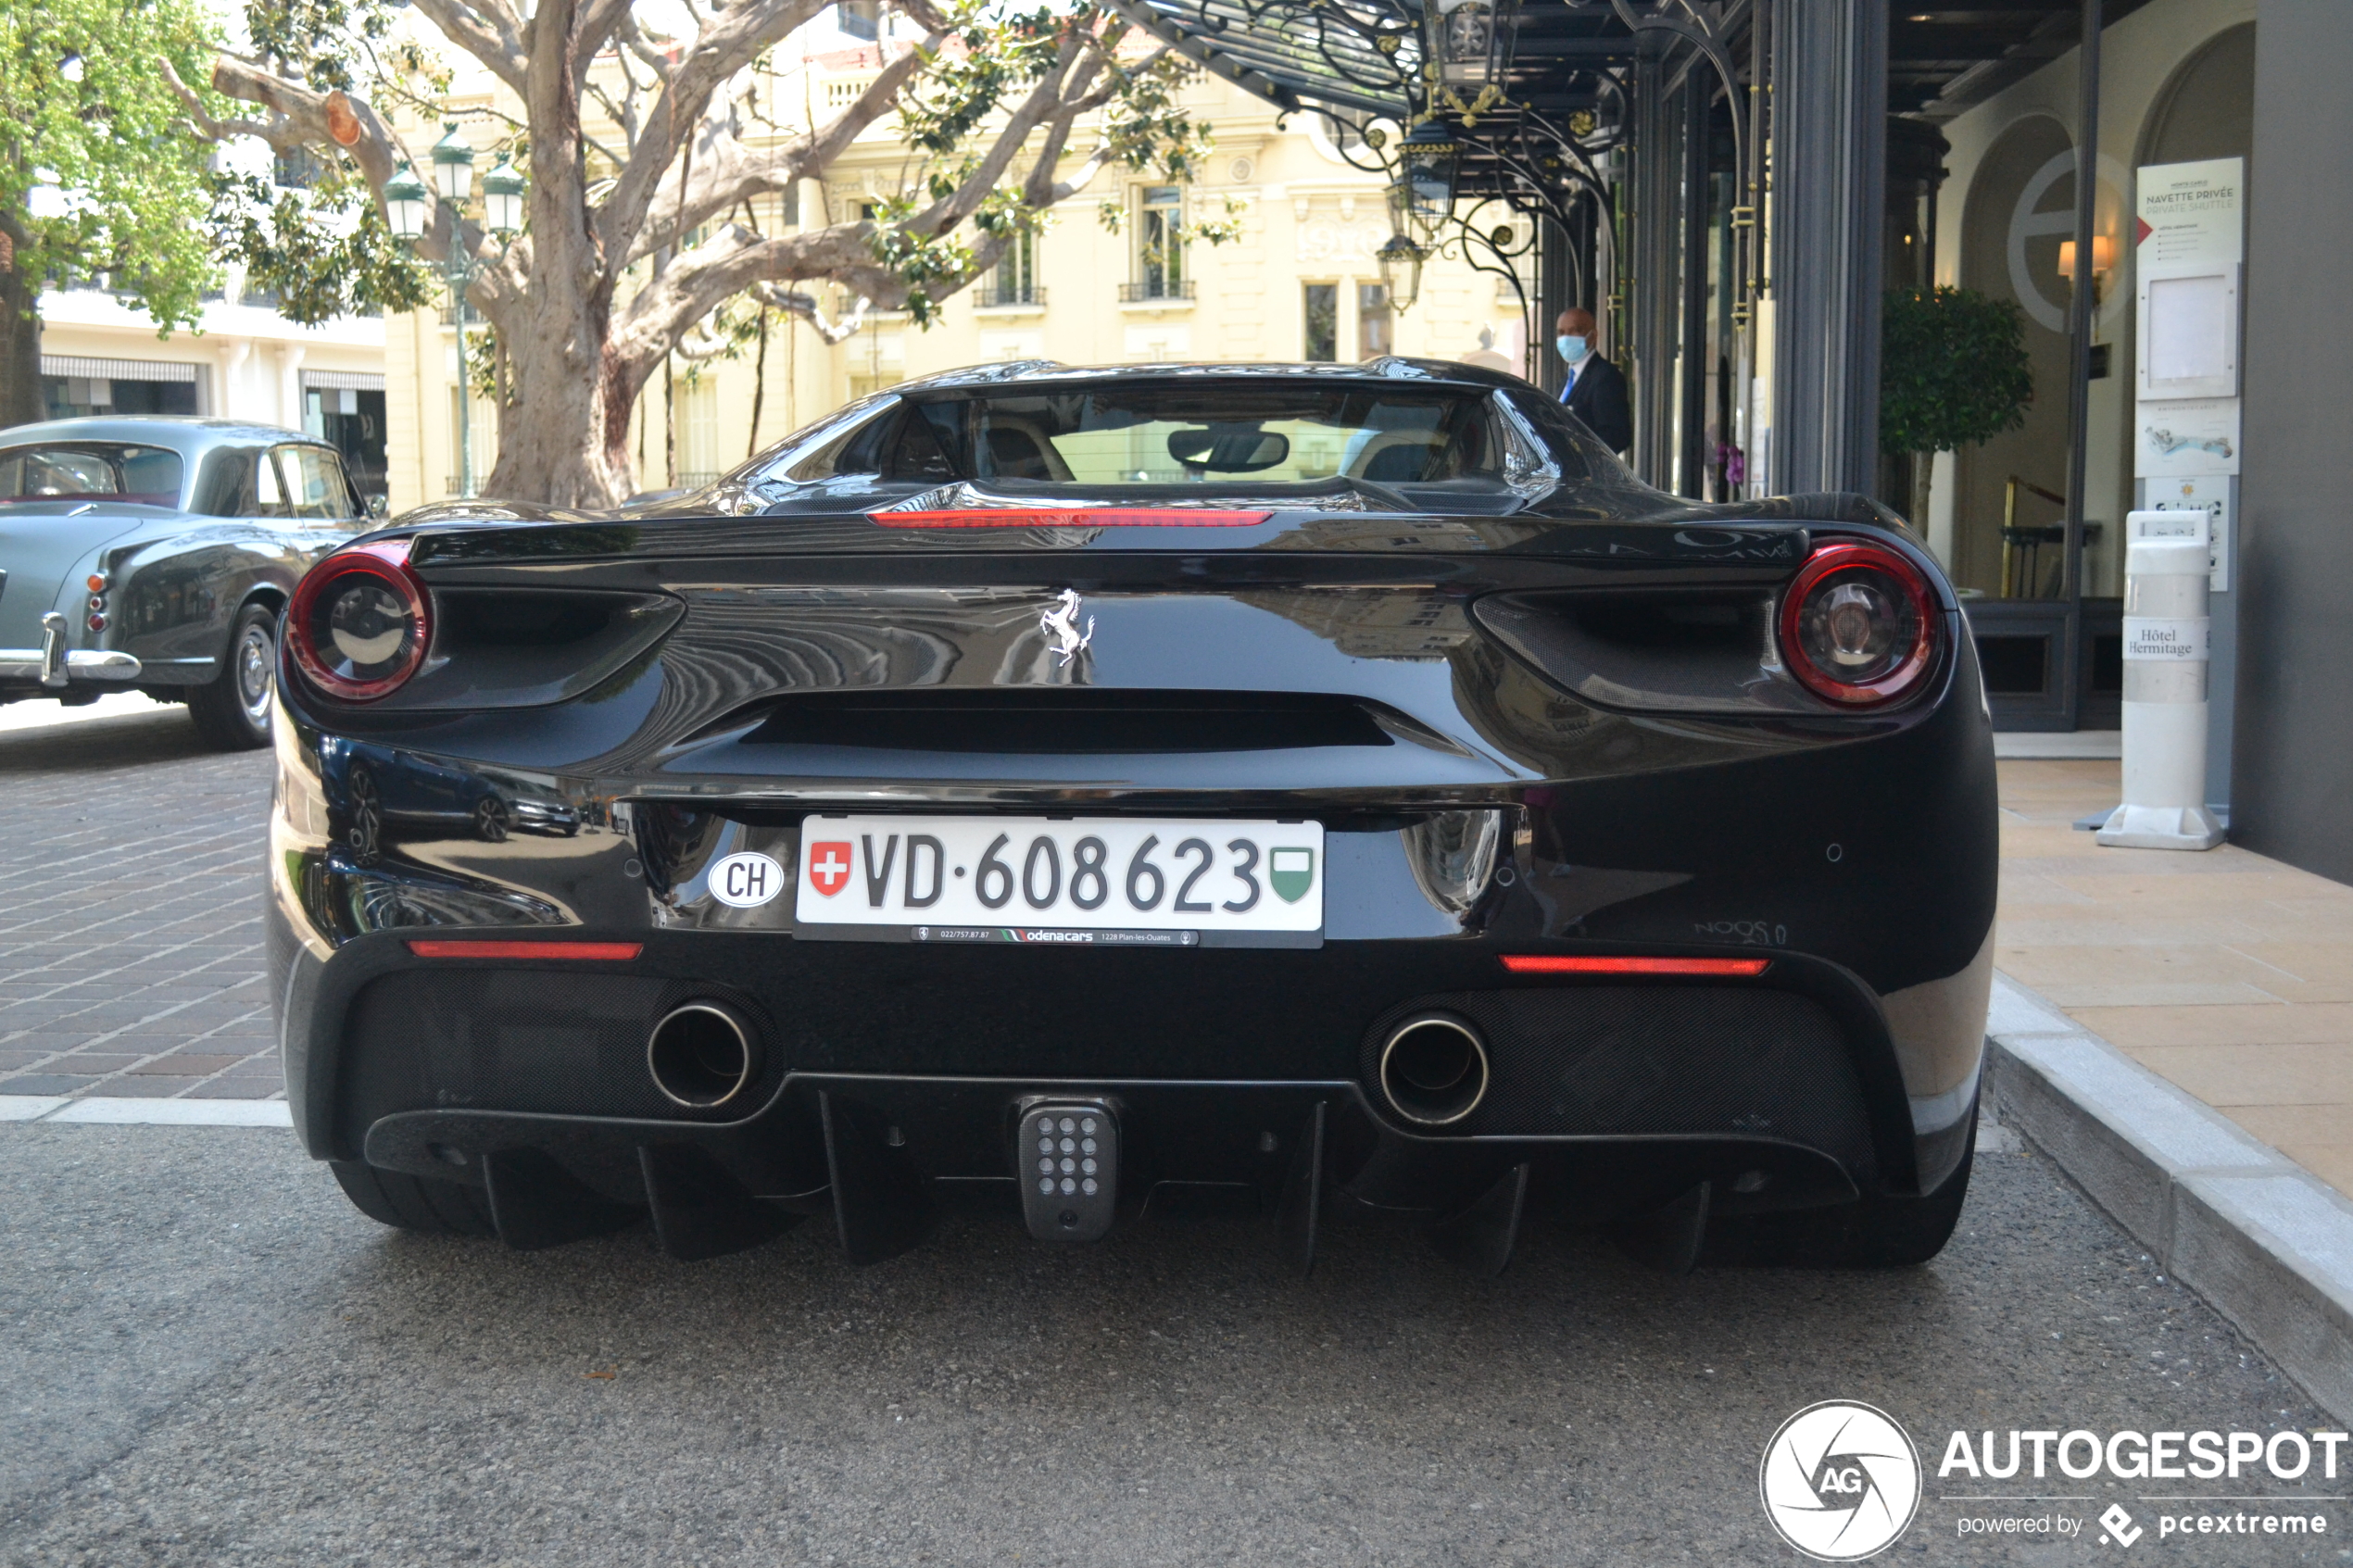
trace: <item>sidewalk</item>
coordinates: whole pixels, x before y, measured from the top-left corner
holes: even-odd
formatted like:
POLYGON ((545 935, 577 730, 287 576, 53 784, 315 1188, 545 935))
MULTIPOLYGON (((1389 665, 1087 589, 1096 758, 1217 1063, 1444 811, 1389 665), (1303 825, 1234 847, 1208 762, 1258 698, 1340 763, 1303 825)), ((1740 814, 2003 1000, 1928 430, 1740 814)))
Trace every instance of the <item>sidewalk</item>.
POLYGON ((2003 857, 1996 967, 2147 1068, 2216 1110, 2347 1196, 2353 1196, 2353 889, 2227 845, 2205 853, 2103 848, 2072 822, 2118 802, 2120 765, 2114 760, 2009 760, 1999 763, 2003 857))

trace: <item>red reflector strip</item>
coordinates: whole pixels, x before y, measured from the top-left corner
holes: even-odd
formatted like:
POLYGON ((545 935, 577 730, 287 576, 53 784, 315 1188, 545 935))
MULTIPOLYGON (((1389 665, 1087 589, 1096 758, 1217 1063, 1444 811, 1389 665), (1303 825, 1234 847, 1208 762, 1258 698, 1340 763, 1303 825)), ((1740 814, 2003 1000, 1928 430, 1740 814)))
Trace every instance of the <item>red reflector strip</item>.
POLYGON ((1501 962, 1513 973, 1567 973, 1753 976, 1762 973, 1771 961, 1764 959, 1662 958, 1625 958, 1536 955, 1504 955, 1501 962))
POLYGON ((907 529, 1159 527, 1171 528, 1218 528, 1252 527, 1263 523, 1272 515, 1269 511, 1176 508, 988 508, 871 512, 868 519, 879 526, 907 529))
POLYGON ((409 939, 405 945, 415 957, 429 959, 477 959, 481 960, 626 961, 635 960, 642 952, 642 943, 503 940, 409 939))

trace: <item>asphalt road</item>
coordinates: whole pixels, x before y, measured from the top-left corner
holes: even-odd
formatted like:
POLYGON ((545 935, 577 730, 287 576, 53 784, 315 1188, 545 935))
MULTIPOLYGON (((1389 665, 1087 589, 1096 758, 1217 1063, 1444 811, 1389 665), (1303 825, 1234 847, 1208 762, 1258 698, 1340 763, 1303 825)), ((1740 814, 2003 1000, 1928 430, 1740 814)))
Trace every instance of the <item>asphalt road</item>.
POLYGON ((1011 1220, 957 1219, 919 1252, 854 1271, 814 1223, 758 1251, 691 1266, 663 1260, 642 1232, 539 1254, 390 1233, 363 1219, 280 1131, 0 1124, 0 1561, 26 1563, 447 1563, 1337 1564, 1798 1562, 1769 1531, 1756 1495, 1759 1453, 1786 1416, 1825 1398, 1869 1400, 1906 1424, 1931 1470, 1917 1522, 1881 1562, 2070 1563, 2113 1556, 2197 1563, 2345 1561, 2353 1511, 2329 1506, 2330 1536, 2296 1541, 2142 1537, 2130 1551, 2073 1540, 1960 1540, 1962 1513, 2095 1515, 2112 1499, 2146 1514, 2127 1483, 2012 1487, 2089 1495, 2085 1504, 1956 1504, 1932 1470, 1952 1428, 2309 1428, 2330 1424, 2257 1351, 2154 1267, 2038 1155, 1986 1154, 1959 1237, 1933 1265, 1898 1273, 1642 1273, 1592 1235, 1540 1226, 1501 1280, 1458 1273, 1411 1231, 1363 1221, 1337 1223, 1312 1279, 1282 1271, 1265 1224, 1232 1219, 1137 1226, 1092 1248, 1036 1245, 1011 1220))

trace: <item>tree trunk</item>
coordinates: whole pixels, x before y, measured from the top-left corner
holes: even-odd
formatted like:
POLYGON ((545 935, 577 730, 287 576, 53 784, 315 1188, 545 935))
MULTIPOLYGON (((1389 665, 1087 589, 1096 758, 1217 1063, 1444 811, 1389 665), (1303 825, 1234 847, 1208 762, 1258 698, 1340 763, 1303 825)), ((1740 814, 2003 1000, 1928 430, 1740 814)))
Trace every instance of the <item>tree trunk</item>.
POLYGON ((0 236, 4 236, 9 262, 0 268, 0 428, 42 421, 46 416, 40 375, 39 279, 29 276, 14 264, 25 248, 24 232, 11 214, 0 213, 0 236))
POLYGON ((1908 520, 1914 530, 1924 540, 1928 537, 1934 452, 1915 452, 1909 454, 1912 482, 1912 511, 1908 520))

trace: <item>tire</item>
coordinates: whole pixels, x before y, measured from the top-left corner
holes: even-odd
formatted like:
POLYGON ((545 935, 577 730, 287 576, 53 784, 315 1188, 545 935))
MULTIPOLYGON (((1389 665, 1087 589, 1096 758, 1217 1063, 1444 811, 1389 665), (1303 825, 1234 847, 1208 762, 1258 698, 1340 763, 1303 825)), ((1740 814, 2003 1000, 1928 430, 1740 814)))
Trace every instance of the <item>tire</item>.
POLYGON ((1762 1267, 1889 1268, 1918 1266, 1936 1257, 1949 1241, 1963 1210, 1973 1167, 1977 1108, 1972 1106, 1962 1157, 1957 1168, 1934 1192, 1919 1197, 1882 1197, 1832 1208, 1719 1219, 1711 1223, 1701 1258, 1702 1264, 1762 1267))
POLYGON ((222 668, 214 680, 191 691, 188 701, 193 719, 203 741, 213 749, 226 751, 256 749, 271 745, 277 648, 277 614, 266 605, 254 604, 244 607, 235 618, 222 668))
POLYGON ((353 1204, 370 1217, 388 1226, 424 1235, 489 1237, 497 1235, 484 1191, 465 1185, 384 1171, 360 1162, 329 1161, 332 1172, 353 1204))
POLYGON ((509 838, 511 814, 504 800, 495 796, 489 796, 476 801, 472 813, 475 835, 483 841, 496 843, 504 842, 509 838))

